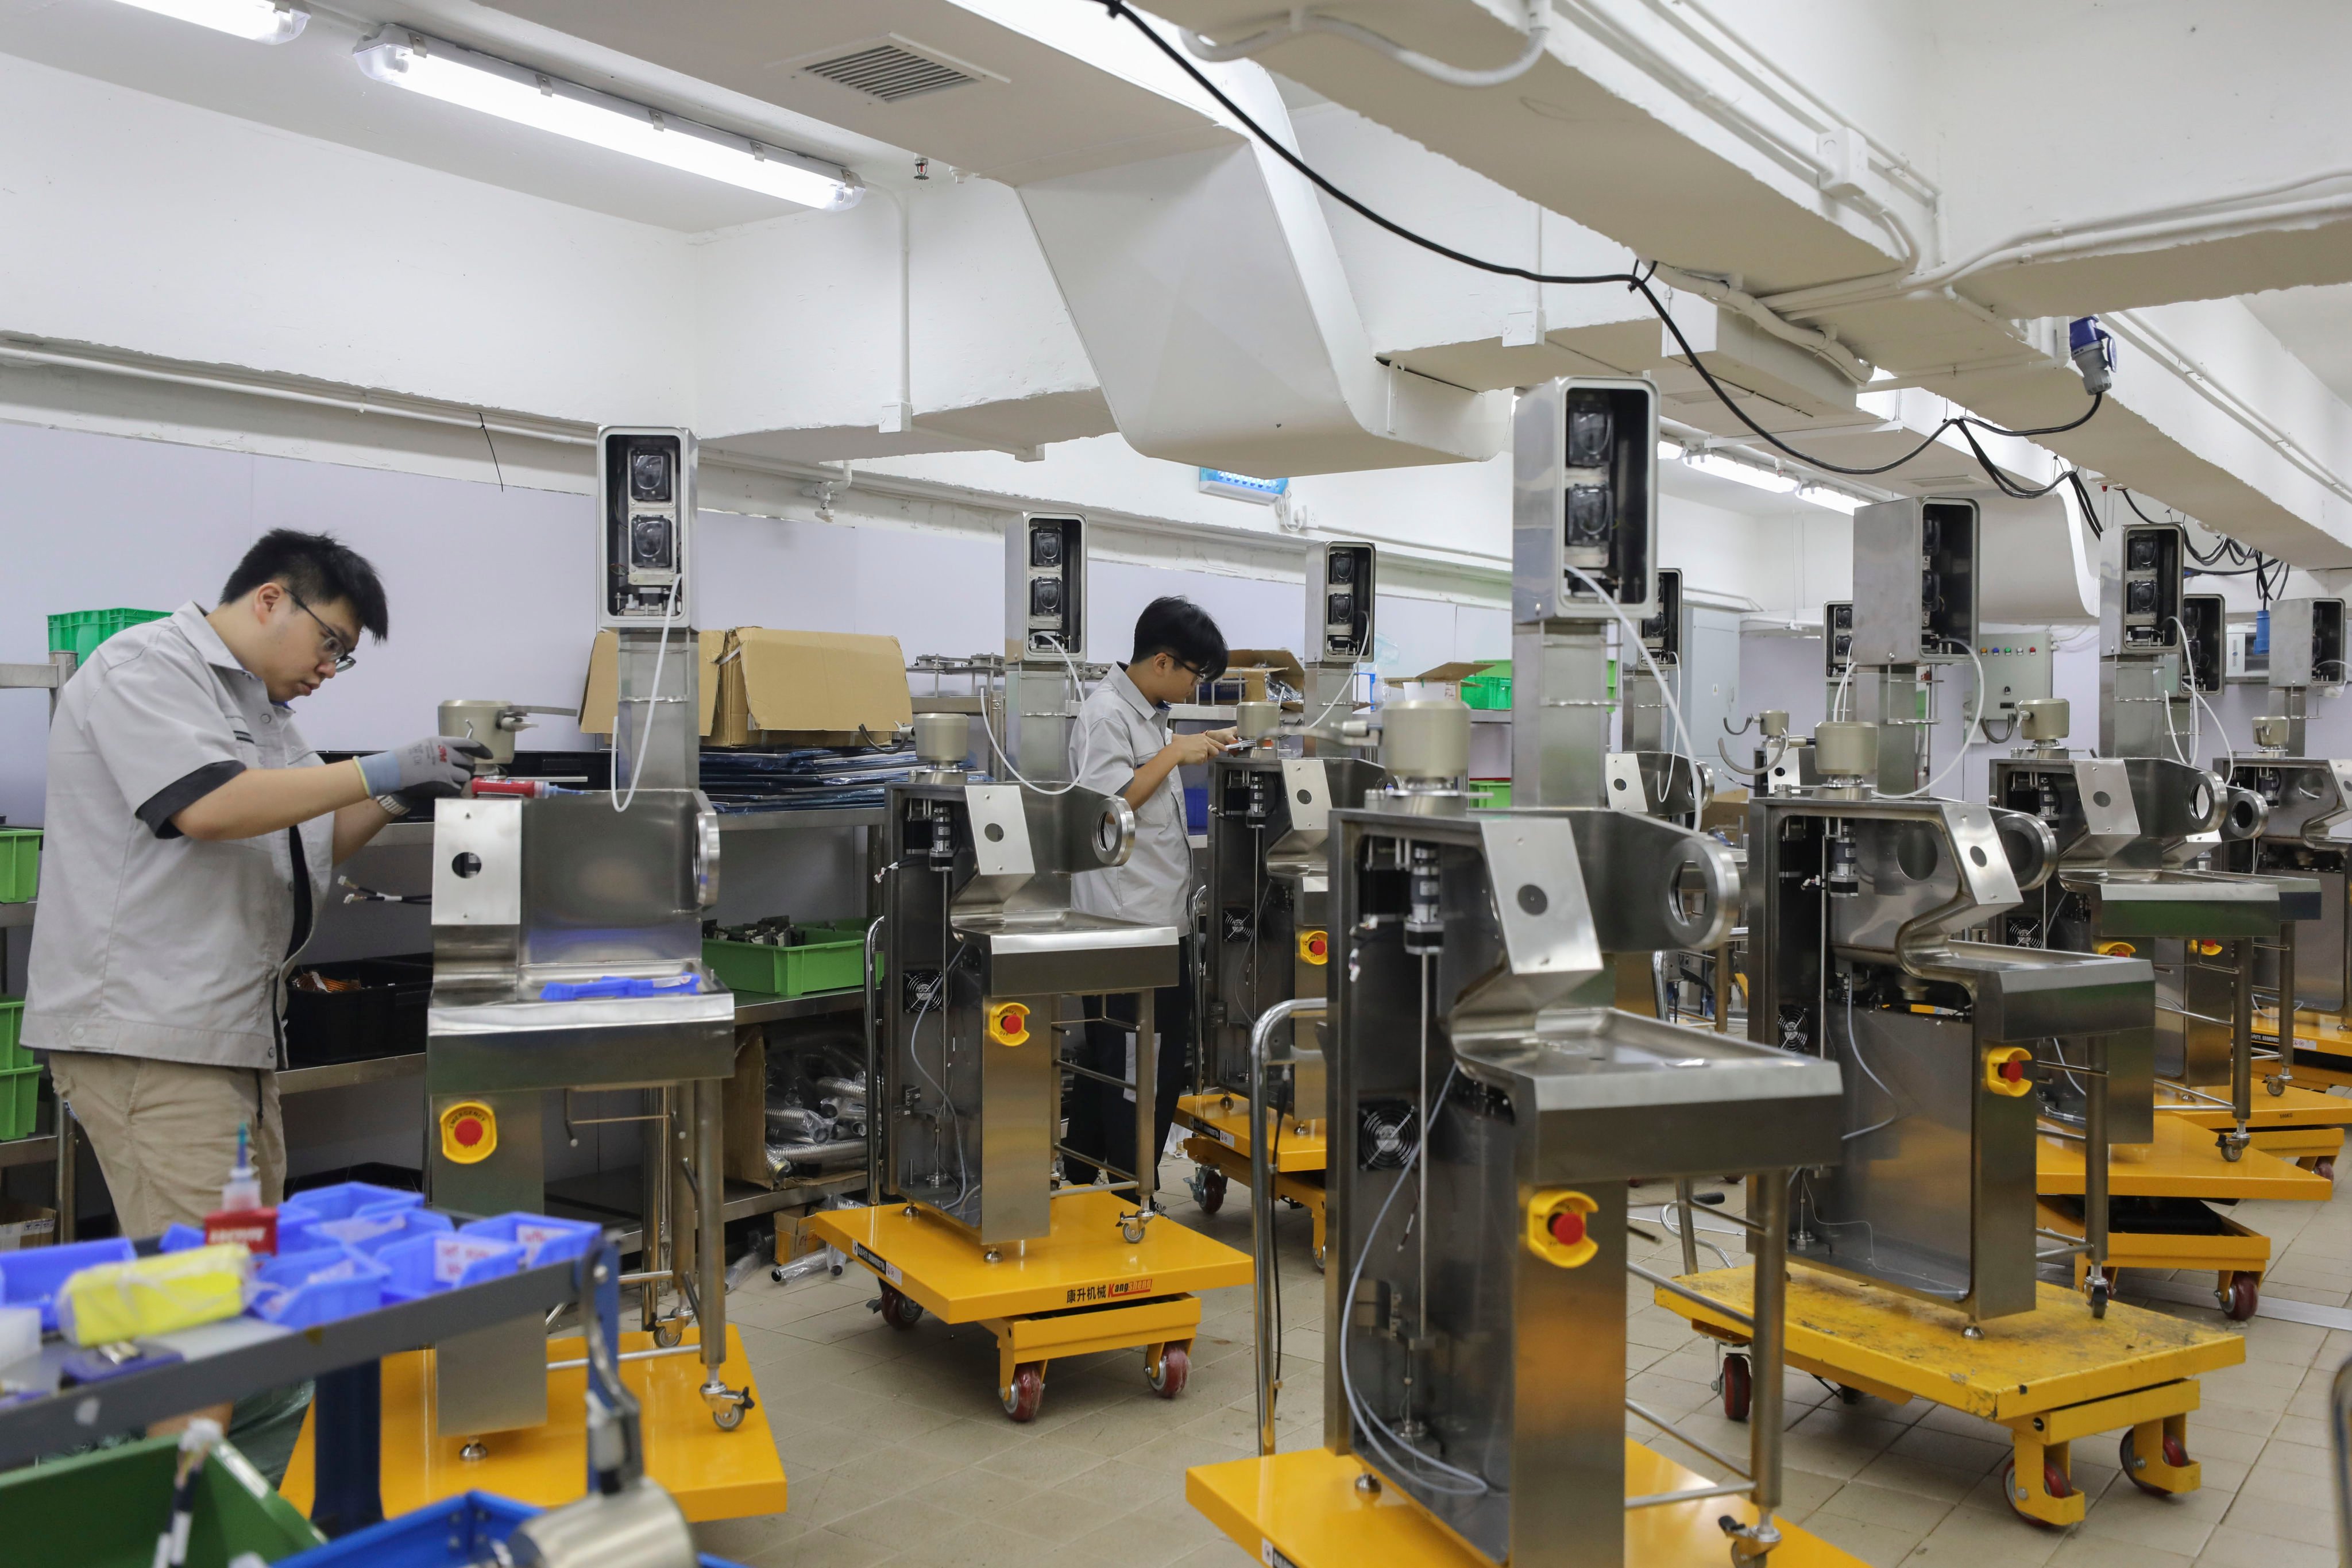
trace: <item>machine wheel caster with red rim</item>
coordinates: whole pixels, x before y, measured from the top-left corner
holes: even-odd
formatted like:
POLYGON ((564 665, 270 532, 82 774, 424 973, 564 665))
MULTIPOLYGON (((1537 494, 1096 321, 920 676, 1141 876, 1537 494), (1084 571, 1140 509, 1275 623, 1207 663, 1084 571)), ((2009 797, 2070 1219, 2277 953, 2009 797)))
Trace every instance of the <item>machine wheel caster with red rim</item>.
POLYGON ((895 1288, 886 1283, 881 1286, 880 1312, 886 1322, 896 1331, 910 1331, 921 1321, 923 1307, 895 1288))
MULTIPOLYGON (((2140 1479, 2135 1471, 2135 1456, 2132 1431, 2126 1430, 2122 1436, 2119 1467, 2126 1478, 2141 1490, 2152 1496, 2168 1497, 2174 1494, 2140 1479)), ((2162 1439, 2162 1451, 2165 1464, 2176 1468, 2186 1468, 2190 1462, 2181 1441, 2167 1433, 2162 1439)))
POLYGON ((1016 1365, 1011 1386, 1003 1391, 1002 1397, 1006 1415, 1015 1423, 1025 1424, 1034 1420, 1042 1403, 1044 1374, 1041 1363, 1028 1363, 1016 1365))
POLYGON ((1735 1422, 1745 1422, 1748 1417, 1752 1394, 1752 1374, 1748 1356, 1737 1352, 1725 1356, 1718 1379, 1725 1417, 1735 1422))
POLYGON ((1157 1370, 1147 1367, 1148 1380, 1154 1393, 1166 1399, 1174 1399, 1185 1385, 1189 1373, 1188 1343, 1169 1343, 1162 1348, 1157 1370))
POLYGON ((1195 1193, 1196 1204, 1202 1214, 1213 1215, 1222 1208, 1228 1190, 1229 1179, 1222 1171, 1209 1169, 1202 1172, 1200 1184, 1195 1193))
POLYGON ((2259 1304, 2259 1289, 2258 1275, 2241 1271, 2232 1274, 2226 1289, 2219 1293, 2225 1316, 2231 1321, 2241 1322, 2251 1320, 2255 1314, 2259 1304))
MULTIPOLYGON (((2016 1463, 2013 1458, 2005 1462, 2000 1473, 2003 1494, 2014 1512, 2028 1522, 2044 1529, 2063 1528, 2027 1512, 2019 1500, 2016 1478, 2016 1463)), ((2044 1491, 2054 1500, 2073 1496, 2071 1481, 2053 1460, 2045 1459, 2043 1465, 2044 1491)))

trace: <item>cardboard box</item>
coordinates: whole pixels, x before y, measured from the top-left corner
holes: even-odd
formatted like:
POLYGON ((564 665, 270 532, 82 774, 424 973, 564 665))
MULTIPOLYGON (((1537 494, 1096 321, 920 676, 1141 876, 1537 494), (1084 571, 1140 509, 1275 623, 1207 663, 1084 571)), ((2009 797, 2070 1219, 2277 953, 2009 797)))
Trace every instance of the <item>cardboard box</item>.
POLYGON ((57 1221, 54 1209, 11 1200, 0 1200, 0 1253, 55 1244, 57 1221))
POLYGON ((709 739, 714 745, 843 745, 889 742, 899 728, 911 723, 913 709, 903 652, 894 637, 738 627, 721 661, 718 714, 709 739))
POLYGON ((766 1160, 766 1100, 767 1060, 764 1026, 754 1024, 736 1027, 736 1070, 722 1090, 721 1163, 726 1180, 771 1191, 776 1184, 766 1160))
MULTIPOLYGON (((597 633, 593 642, 587 674, 580 706, 579 729, 584 733, 610 736, 614 733, 616 702, 616 666, 617 633, 607 628, 597 633)), ((730 633, 723 628, 698 632, 701 667, 698 683, 699 732, 706 739, 711 736, 720 682, 718 671, 730 633)), ((683 653, 682 641, 669 650, 674 658, 683 653)))
POLYGON ((1499 660, 1457 661, 1445 663, 1416 675, 1404 678, 1402 683, 1423 685, 1443 685, 1457 687, 1462 679, 1479 674, 1499 660))
MULTIPOLYGON (((913 716, 904 658, 896 637, 742 627, 700 631, 699 733, 710 746, 841 745, 887 740, 913 716)), ((615 702, 615 634, 605 630, 594 639, 582 706, 581 728, 585 733, 612 734, 615 702)))
POLYGON ((1305 671, 1297 657, 1286 648, 1260 649, 1228 649, 1227 670, 1215 685, 1218 703, 1240 700, 1266 700, 1269 677, 1277 679, 1296 691, 1304 692, 1307 684, 1305 671))

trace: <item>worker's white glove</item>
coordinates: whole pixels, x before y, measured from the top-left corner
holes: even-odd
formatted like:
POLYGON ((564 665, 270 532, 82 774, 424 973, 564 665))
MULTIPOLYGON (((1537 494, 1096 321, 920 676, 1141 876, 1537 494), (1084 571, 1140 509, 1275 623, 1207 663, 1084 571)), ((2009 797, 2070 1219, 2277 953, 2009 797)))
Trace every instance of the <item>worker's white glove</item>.
POLYGON ((471 759, 489 756, 488 749, 478 742, 448 737, 434 736, 415 741, 394 750, 368 755, 356 759, 372 795, 400 795, 425 786, 443 786, 450 795, 460 792, 473 775, 471 759))

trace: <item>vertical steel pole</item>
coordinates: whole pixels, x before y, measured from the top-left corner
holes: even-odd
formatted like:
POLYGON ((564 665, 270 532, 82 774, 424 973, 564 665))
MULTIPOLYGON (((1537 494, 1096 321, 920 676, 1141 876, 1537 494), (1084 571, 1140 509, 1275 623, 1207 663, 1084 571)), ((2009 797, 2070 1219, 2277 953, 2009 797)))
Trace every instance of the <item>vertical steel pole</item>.
MULTIPOLYGON (((2113 1037, 2100 1037, 2094 1064, 2098 1070, 2090 1078, 2085 1096, 2084 1188, 2084 1239, 2091 1276, 2103 1278, 2108 1249, 2109 1206, 2109 1138, 2110 1078, 2107 1069, 2113 1058, 2107 1045, 2113 1037)), ((2105 1291, 2093 1292, 2094 1316, 2104 1318, 2105 1291)))
MULTIPOLYGON (((671 1109, 668 1090, 663 1087, 649 1089, 655 1119, 641 1126, 643 1153, 639 1274, 658 1275, 665 1269, 665 1251, 668 1241, 667 1217, 669 1187, 671 1109)), ((660 1320, 661 1280, 656 1277, 640 1281, 640 1321, 643 1331, 652 1332, 660 1320)))
POLYGON ((1685 1276, 1694 1275, 1698 1271, 1695 1206, 1693 1199, 1694 1181, 1686 1177, 1675 1181, 1675 1194, 1681 1238, 1683 1271, 1685 1276))
POLYGON ((1772 1516, 1780 1500, 1783 1426, 1786 1288, 1786 1244, 1789 1224, 1789 1172, 1765 1171, 1754 1184, 1757 1226, 1753 1268, 1750 1419, 1750 1468, 1759 1544, 1776 1537, 1772 1516))
POLYGON ((2280 1058, 2279 1076, 2282 1082, 2291 1083, 2294 1040, 2295 995, 2297 985, 2297 947, 2296 922, 2290 921, 2282 923, 2279 932, 2278 957, 2278 1026, 2276 1031, 2280 1058))
POLYGON ((1158 1043, 1156 1033, 1156 992, 1148 989, 1138 994, 1138 1017, 1135 1038, 1136 1147, 1135 1164, 1137 1212, 1149 1216, 1151 1212, 1160 1151, 1157 1145, 1156 1100, 1158 1043))
POLYGON ((2237 1138, 2242 1148, 2252 1110, 2251 1056, 2252 1052, 2254 946, 2250 939, 2240 938, 2235 943, 2236 980, 2233 994, 2231 1081, 2231 1101, 2237 1138))
POLYGON ((723 1178, 721 1154, 723 1079, 696 1080, 691 1087, 694 1112, 694 1181, 698 1201, 695 1260, 702 1360, 709 1374, 705 1386, 723 1385, 719 1370, 726 1359, 725 1313, 726 1260, 723 1241, 723 1178))

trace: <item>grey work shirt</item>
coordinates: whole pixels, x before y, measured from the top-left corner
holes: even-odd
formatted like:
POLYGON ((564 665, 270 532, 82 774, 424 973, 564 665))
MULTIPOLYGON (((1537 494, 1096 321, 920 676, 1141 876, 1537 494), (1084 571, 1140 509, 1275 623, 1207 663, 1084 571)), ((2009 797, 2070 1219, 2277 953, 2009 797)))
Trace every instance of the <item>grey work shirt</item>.
POLYGON ((248 1068, 274 1067, 282 973, 303 942, 332 874, 333 816, 254 838, 208 842, 184 837, 170 818, 247 768, 284 768, 320 762, 285 709, 271 702, 262 680, 243 668, 192 602, 166 619, 133 626, 104 641, 63 689, 49 736, 41 894, 30 953, 23 1045, 44 1051, 89 1052, 248 1068), (295 887, 297 840, 306 887, 295 887))
MULTIPOLYGON (((1171 769, 1160 786, 1137 813, 1136 842, 1129 861, 1122 867, 1080 873, 1072 878, 1073 905, 1082 911, 1144 923, 1174 925, 1181 933, 1190 933, 1193 868, 1180 770, 1171 769)), ((1143 764, 1171 742, 1166 710, 1140 694, 1123 668, 1098 684, 1081 707, 1073 740, 1072 768, 1080 784, 1105 794, 1124 794, 1143 764)))

